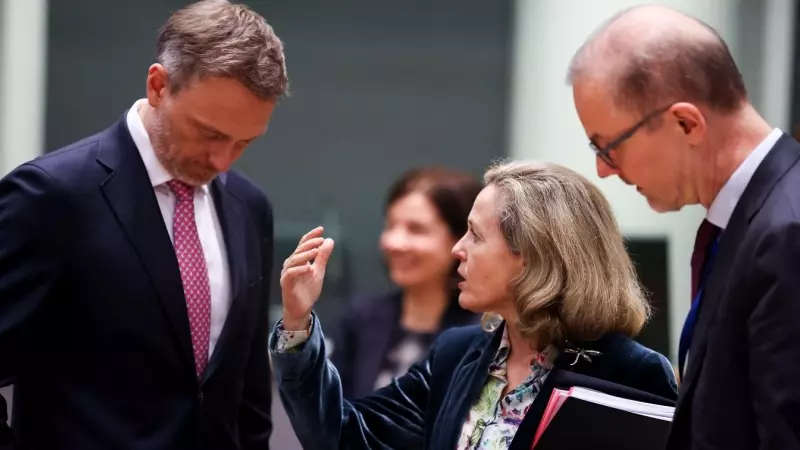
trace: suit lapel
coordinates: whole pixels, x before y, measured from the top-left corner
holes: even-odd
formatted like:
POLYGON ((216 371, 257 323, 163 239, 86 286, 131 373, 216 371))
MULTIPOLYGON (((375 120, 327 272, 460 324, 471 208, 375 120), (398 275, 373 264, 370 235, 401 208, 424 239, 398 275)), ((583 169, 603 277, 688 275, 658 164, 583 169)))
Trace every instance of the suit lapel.
POLYGON ((124 117, 109 132, 109 138, 102 143, 97 161, 109 170, 109 175, 101 185, 102 193, 120 225, 124 230, 142 262, 143 269, 147 272, 173 330, 174 336, 189 367, 194 371, 194 360, 190 336, 188 319, 182 284, 174 250, 144 164, 130 135, 124 117))
POLYGON ((217 213, 223 233, 228 262, 231 293, 231 305, 218 341, 212 354, 204 375, 204 379, 208 378, 219 365, 226 352, 226 348, 234 341, 234 336, 245 310, 246 302, 243 296, 247 281, 245 240, 247 235, 247 217, 240 201, 229 192, 225 184, 226 178, 225 174, 222 174, 212 182, 211 190, 217 213))
POLYGON ((741 244, 745 239, 749 222, 760 209, 769 194, 777 183, 800 159, 800 146, 793 138, 783 135, 759 166, 744 191, 732 214, 727 227, 720 238, 718 255, 708 281, 690 349, 686 371, 680 387, 681 392, 676 409, 676 415, 680 410, 700 372, 705 353, 714 349, 707 349, 707 332, 723 299, 726 276, 730 272, 741 244))
POLYGON ((463 425, 472 406, 480 394, 487 380, 489 367, 496 356, 503 334, 504 323, 492 335, 488 335, 484 345, 479 344, 474 346, 465 358, 465 362, 452 378, 454 385, 450 391, 449 398, 444 403, 443 407, 448 412, 446 416, 451 422, 450 426, 445 428, 449 430, 449 435, 444 437, 443 448, 455 448, 457 444, 462 431, 463 425))
MULTIPOLYGON (((603 352, 596 356, 592 363, 587 363, 587 360, 580 358, 575 354, 566 351, 566 345, 559 345, 558 354, 550 371, 519 426, 508 450, 529 450, 534 439, 539 425, 555 388, 570 388, 564 384, 571 382, 575 370, 587 372, 592 372, 596 370, 596 364, 603 365, 603 352)), ((600 341, 586 342, 578 346, 568 345, 575 350, 605 350, 600 341)))
POLYGON ((550 374, 546 378, 539 391, 536 395, 533 402, 524 417, 517 430, 508 450, 529 450, 534 438, 540 422, 543 416, 555 385, 559 378, 560 373, 565 371, 554 367, 550 374))
MULTIPOLYGON (((696 324, 691 345, 688 352, 686 368, 680 387, 681 391, 688 391, 700 370, 706 350, 707 331, 722 299, 722 293, 726 276, 729 272, 737 251, 746 231, 746 224, 741 218, 743 214, 742 208, 737 206, 726 229, 720 238, 718 252, 703 295, 702 304, 696 324)), ((678 403, 678 409, 684 396, 680 396, 678 403)))

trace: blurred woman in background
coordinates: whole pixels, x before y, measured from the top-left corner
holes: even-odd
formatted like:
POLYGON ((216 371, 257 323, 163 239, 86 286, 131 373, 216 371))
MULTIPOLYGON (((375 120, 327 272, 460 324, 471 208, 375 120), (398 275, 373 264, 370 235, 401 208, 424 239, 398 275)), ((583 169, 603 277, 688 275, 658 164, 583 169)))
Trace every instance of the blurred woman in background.
POLYGON ((389 383, 392 378, 404 374, 412 363, 422 358, 439 333, 447 328, 479 322, 479 317, 458 305, 458 288, 457 261, 451 253, 452 247, 466 231, 468 214, 482 186, 478 180, 466 173, 438 167, 426 167, 405 172, 390 188, 385 209, 385 225, 380 237, 380 248, 391 280, 397 288, 385 293, 356 299, 343 314, 333 340, 332 361, 340 374, 344 397, 350 399, 364 396, 389 383))

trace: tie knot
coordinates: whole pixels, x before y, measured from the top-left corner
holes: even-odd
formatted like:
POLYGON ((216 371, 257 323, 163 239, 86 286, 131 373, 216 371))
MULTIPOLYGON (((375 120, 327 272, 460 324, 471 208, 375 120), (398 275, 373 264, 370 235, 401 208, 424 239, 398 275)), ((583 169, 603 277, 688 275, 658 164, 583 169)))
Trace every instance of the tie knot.
POLYGON ((182 181, 176 180, 173 179, 166 183, 176 196, 179 201, 192 199, 194 191, 194 186, 188 184, 182 181))
POLYGON ((698 230, 695 242, 694 250, 691 258, 692 280, 692 298, 695 298, 699 288, 702 276, 702 272, 705 265, 711 244, 717 237, 720 233, 721 229, 705 219, 701 224, 698 230))
POLYGON ((697 233, 696 240, 696 249, 703 251, 707 248, 712 241, 717 237, 721 229, 706 219, 704 219, 699 228, 697 233))

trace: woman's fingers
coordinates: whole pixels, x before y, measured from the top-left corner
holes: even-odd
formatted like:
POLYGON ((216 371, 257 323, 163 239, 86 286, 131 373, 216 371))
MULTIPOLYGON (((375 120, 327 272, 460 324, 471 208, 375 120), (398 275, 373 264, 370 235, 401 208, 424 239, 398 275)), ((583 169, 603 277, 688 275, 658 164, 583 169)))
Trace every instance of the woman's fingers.
POLYGON ((283 269, 281 277, 281 284, 291 280, 297 276, 302 275, 311 271, 312 269, 310 265, 304 265, 302 266, 294 267, 287 269, 283 269))
MULTIPOLYGON (((281 274, 282 277, 289 273, 290 269, 299 268, 303 270, 292 270, 291 273, 296 274, 305 272, 306 268, 310 268, 310 262, 316 258, 321 248, 325 242, 325 239, 321 237, 324 230, 321 226, 306 233, 301 239, 294 253, 284 261, 283 268, 281 274)), ((327 245, 325 249, 327 252, 327 245)))
POLYGON ((318 248, 312 248, 312 249, 291 255, 284 263, 284 270, 301 265, 307 265, 310 261, 314 259, 318 253, 318 248))
POLYGON ((308 250, 314 248, 316 248, 322 245, 325 239, 321 237, 316 237, 308 240, 298 245, 298 246, 294 252, 294 254, 300 253, 308 250))
POLYGON ((320 226, 313 229, 307 233, 301 238, 298 247, 299 250, 300 245, 313 238, 320 237, 325 229, 321 226, 320 226))

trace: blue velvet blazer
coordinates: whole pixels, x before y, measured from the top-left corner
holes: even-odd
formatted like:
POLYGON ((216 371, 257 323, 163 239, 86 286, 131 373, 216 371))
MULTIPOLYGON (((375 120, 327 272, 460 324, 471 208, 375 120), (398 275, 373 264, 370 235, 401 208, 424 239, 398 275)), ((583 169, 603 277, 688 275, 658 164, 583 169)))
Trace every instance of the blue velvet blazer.
MULTIPOLYGON (((333 335, 334 350, 330 356, 340 376, 344 397, 349 400, 364 396, 373 392, 383 359, 395 343, 393 339, 400 327, 402 308, 402 291, 395 290, 388 293, 358 299, 343 314, 335 332, 327 335, 333 335)), ((453 327, 478 324, 481 316, 460 308, 457 293, 442 316, 439 334, 445 330, 453 327)), ((432 337, 430 345, 436 340, 432 337)))
MULTIPOLYGON (((413 365, 409 372, 373 394, 351 402, 344 400, 339 377, 335 368, 325 357, 325 345, 321 328, 316 317, 310 337, 305 344, 289 353, 276 353, 277 329, 273 332, 270 344, 274 372, 282 401, 296 433, 304 449, 423 449, 438 450, 455 448, 468 413, 487 380, 489 366, 495 355, 502 337, 502 327, 491 334, 476 326, 453 328, 442 333, 432 346, 427 358, 413 365)), ((529 450, 536 429, 553 388, 576 384, 643 400, 672 405, 677 397, 677 387, 672 367, 665 357, 622 335, 610 334, 597 341, 583 344, 574 348, 600 352, 600 356, 591 356, 591 360, 562 351, 545 383, 516 433, 510 449, 529 450)))

